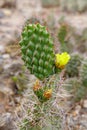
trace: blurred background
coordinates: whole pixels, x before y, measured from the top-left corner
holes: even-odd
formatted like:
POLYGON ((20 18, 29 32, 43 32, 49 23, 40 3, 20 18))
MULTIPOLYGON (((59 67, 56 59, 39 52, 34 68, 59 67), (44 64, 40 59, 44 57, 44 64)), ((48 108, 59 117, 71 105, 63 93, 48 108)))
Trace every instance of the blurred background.
POLYGON ((55 51, 57 53, 61 51, 65 51, 69 52, 72 58, 71 59, 69 64, 66 68, 65 73, 65 83, 64 87, 73 94, 74 94, 72 101, 70 98, 70 111, 69 116, 73 117, 72 118, 72 124, 70 121, 72 128, 72 130, 87 130, 87 0, 0 0, 0 115, 0 130, 11 130, 15 129, 13 124, 14 110, 18 108, 21 101, 22 95, 21 93, 27 84, 27 78, 28 76, 28 80, 32 80, 33 77, 29 76, 28 72, 26 72, 25 68, 21 59, 20 49, 19 44, 19 42, 21 38, 21 32, 23 28, 26 23, 40 23, 43 25, 45 25, 52 36, 54 41, 55 51), (64 42, 67 44, 61 48, 61 41, 60 36, 64 34, 64 42), (10 122, 12 125, 8 126, 10 122))

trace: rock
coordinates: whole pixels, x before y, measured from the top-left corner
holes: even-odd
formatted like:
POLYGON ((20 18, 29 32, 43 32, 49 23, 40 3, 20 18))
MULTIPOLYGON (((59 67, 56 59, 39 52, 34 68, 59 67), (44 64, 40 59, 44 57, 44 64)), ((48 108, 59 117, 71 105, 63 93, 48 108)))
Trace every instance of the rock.
POLYGON ((1 92, 7 95, 14 95, 13 86, 12 88, 11 83, 6 83, 8 84, 4 83, 0 83, 0 92, 1 92))
POLYGON ((0 11, 0 18, 3 18, 5 15, 3 11, 1 9, 0 11))
POLYGON ((8 54, 4 54, 3 57, 3 59, 9 59, 10 57, 10 55, 8 54))
POLYGON ((0 130, 14 130, 14 125, 13 124, 12 117, 11 113, 3 113, 5 114, 0 114, 0 130))
POLYGON ((32 82, 36 81, 37 78, 32 74, 29 74, 29 80, 32 82))
POLYGON ((0 102, 0 114, 4 112, 5 112, 5 108, 3 103, 2 105, 0 102))
POLYGON ((83 105, 83 107, 87 109, 87 100, 84 100, 83 105))
POLYGON ((11 119, 11 114, 9 113, 4 114, 0 115, 0 127, 2 127, 9 123, 10 123, 11 119))
POLYGON ((0 0, 0 6, 1 8, 4 3, 4 1, 2 0, 0 0))
POLYGON ((19 61, 15 60, 17 61, 13 61, 11 64, 11 62, 6 65, 4 65, 4 71, 9 74, 14 75, 16 74, 14 73, 17 73, 21 71, 22 70, 22 66, 20 62, 19 64, 19 61))
POLYGON ((79 106, 78 104, 75 108, 75 111, 76 109, 79 113, 81 109, 81 108, 80 104, 79 106))
POLYGON ((79 106, 78 104, 75 108, 75 109, 72 114, 73 114, 73 117, 77 117, 75 116, 79 115, 81 108, 80 104, 79 106))
POLYGON ((81 125, 82 126, 84 126, 82 127, 86 129, 84 130, 87 130, 87 114, 84 115, 84 113, 81 117, 81 120, 79 121, 81 125))
POLYGON ((0 45, 0 53, 4 53, 5 51, 5 49, 3 45, 0 45))
POLYGON ((16 6, 16 0, 0 0, 0 7, 5 8, 15 8, 16 6))
POLYGON ((4 9, 3 12, 5 16, 11 16, 12 13, 11 10, 7 9, 4 9))

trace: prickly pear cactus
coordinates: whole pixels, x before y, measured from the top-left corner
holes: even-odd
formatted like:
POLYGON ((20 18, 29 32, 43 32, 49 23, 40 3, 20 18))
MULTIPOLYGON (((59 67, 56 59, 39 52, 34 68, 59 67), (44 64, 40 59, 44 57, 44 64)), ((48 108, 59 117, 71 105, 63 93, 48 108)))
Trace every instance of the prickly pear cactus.
POLYGON ((59 5, 59 0, 41 0, 43 8, 44 7, 55 6, 59 5))
POLYGON ((83 59, 85 60, 82 62, 81 70, 80 68, 80 74, 83 86, 85 86, 87 90, 87 59, 83 59))
POLYGON ((67 64, 65 72, 66 72, 66 76, 68 77, 72 77, 79 76, 79 69, 81 65, 82 57, 81 58, 80 54, 73 54, 72 53, 71 58, 68 64, 67 64))
POLYGON ((50 35, 46 29, 47 28, 39 24, 27 24, 24 28, 22 34, 21 40, 20 43, 22 55, 22 59, 24 60, 25 64, 30 71, 32 75, 33 74, 38 78, 41 80, 53 73, 53 70, 55 57, 53 49, 53 43, 52 39, 50 35))
POLYGON ((67 32, 68 28, 67 30, 67 25, 63 24, 62 24, 58 30, 58 39, 60 43, 60 51, 63 52, 68 52, 68 47, 66 42, 67 32))
POLYGON ((86 97, 87 93, 87 91, 86 87, 82 86, 81 81, 79 78, 75 77, 73 78, 69 78, 66 80, 65 81, 63 87, 73 96, 70 97, 70 101, 75 102, 77 102, 86 97), (73 98, 72 99, 72 97, 73 97, 73 98))
POLYGON ((42 26, 43 24, 42 20, 38 19, 40 18, 35 17, 32 17, 28 18, 25 22, 25 23, 23 27, 23 31, 25 27, 26 26, 30 24, 35 24, 40 23, 42 26))
POLYGON ((82 12, 87 10, 87 0, 61 0, 60 3, 61 8, 64 10, 70 11, 73 12, 77 11, 82 12))
POLYGON ((64 44, 66 36, 67 36, 67 25, 63 25, 65 24, 61 25, 61 26, 58 31, 58 39, 61 44, 64 44))

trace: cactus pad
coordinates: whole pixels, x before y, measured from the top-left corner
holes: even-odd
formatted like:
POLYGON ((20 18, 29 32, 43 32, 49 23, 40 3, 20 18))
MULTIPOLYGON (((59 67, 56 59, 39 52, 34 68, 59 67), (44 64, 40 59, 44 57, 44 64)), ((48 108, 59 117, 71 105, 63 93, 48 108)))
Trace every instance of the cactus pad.
POLYGON ((72 53, 71 58, 67 66, 66 65, 66 69, 65 73, 66 71, 66 76, 71 77, 73 77, 77 76, 78 78, 79 74, 79 69, 81 65, 82 57, 81 58, 80 54, 76 53, 78 54, 73 54, 72 53))
POLYGON ((32 75, 33 74, 38 78, 42 80, 43 79, 47 77, 51 74, 53 73, 53 69, 55 57, 53 49, 53 42, 51 37, 49 33, 47 32, 46 27, 42 26, 39 24, 29 24, 25 26, 24 29, 22 33, 22 37, 20 43, 22 55, 22 59, 24 60, 25 64, 30 71, 32 75))

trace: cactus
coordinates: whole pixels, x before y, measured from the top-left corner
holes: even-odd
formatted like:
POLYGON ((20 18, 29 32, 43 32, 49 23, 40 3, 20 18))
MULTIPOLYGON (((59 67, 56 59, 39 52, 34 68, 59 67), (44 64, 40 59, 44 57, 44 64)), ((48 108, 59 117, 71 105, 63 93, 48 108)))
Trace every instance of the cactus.
POLYGON ((41 0, 42 4, 43 7, 56 6, 60 5, 59 4, 59 0, 41 0))
POLYGON ((77 102, 86 97, 87 93, 87 89, 83 86, 82 87, 81 80, 76 77, 73 78, 69 78, 66 80, 65 81, 63 87, 74 97, 72 98, 71 96, 70 101, 72 102, 75 101, 73 102, 77 102))
POLYGON ((75 40, 76 42, 76 48, 81 54, 82 52, 82 54, 87 52, 87 28, 84 28, 81 34, 79 35, 76 34, 75 40), (79 43, 79 44, 78 45, 78 43, 79 43), (82 45, 82 43, 83 43, 83 44, 82 45))
POLYGON ((87 10, 87 0, 61 0, 60 3, 61 8, 64 10, 71 11, 72 12, 76 12, 77 11, 82 12, 86 10, 87 10))
MULTIPOLYGON (((80 71, 81 81, 82 81, 82 84, 83 86, 86 87, 86 89, 87 89, 87 59, 84 59, 84 61, 82 63, 80 71)), ((87 91, 87 90, 86 91, 87 91)))
POLYGON ((32 75, 33 74, 38 78, 41 80, 42 80, 47 77, 53 73, 54 63, 55 57, 53 49, 53 42, 51 37, 49 33, 47 32, 46 27, 43 26, 39 24, 27 24, 24 28, 22 33, 22 37, 20 43, 22 55, 22 59, 24 60, 25 64, 30 71, 32 75))
POLYGON ((60 21, 60 27, 58 29, 58 35, 57 33, 58 37, 58 40, 60 44, 60 51, 63 52, 70 52, 68 53, 72 52, 74 47, 72 42, 70 38, 70 36, 71 36, 73 32, 73 28, 68 24, 65 22, 60 21))
POLYGON ((72 101, 79 101, 83 98, 86 97, 87 93, 87 59, 84 59, 82 63, 81 60, 82 62, 81 58, 82 59, 78 54, 73 54, 75 55, 71 56, 71 60, 70 61, 66 67, 66 75, 70 76, 68 77, 73 77, 71 78, 66 79, 64 83, 64 87, 73 95, 72 101))
POLYGON ((71 77, 79 76, 79 67, 81 66, 81 62, 82 58, 79 54, 72 54, 71 58, 69 62, 66 67, 65 74, 66 76, 71 77))
POLYGON ((62 24, 58 31, 58 39, 61 44, 64 44, 67 34, 67 25, 63 24, 63 26, 62 24))
POLYGON ((77 0, 78 6, 78 11, 82 12, 83 11, 87 10, 87 0, 77 0))
POLYGON ((30 24, 37 24, 38 23, 43 24, 44 21, 43 21, 36 17, 32 17, 28 18, 25 22, 25 23, 23 27, 23 31, 25 27, 26 26, 30 24))
POLYGON ((58 39, 60 43, 60 50, 61 52, 68 51, 66 43, 67 31, 67 25, 63 24, 62 24, 58 30, 58 39))
POLYGON ((61 8, 64 10, 72 11, 76 11, 77 7, 76 9, 77 5, 77 1, 75 0, 61 0, 60 3, 61 8))

